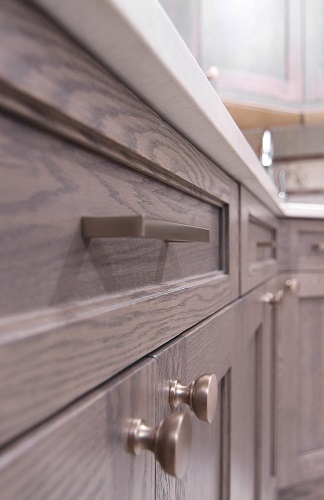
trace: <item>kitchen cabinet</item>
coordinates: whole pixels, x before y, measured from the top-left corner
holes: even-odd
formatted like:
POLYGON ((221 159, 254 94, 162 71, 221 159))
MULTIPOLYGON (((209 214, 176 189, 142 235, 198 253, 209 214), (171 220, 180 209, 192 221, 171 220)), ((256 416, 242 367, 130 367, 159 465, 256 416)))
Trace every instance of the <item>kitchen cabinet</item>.
MULTIPOLYGON (((185 477, 181 480, 168 477, 158 466, 156 481, 156 499, 193 500, 201 497, 207 500, 216 499, 223 500, 230 498, 231 436, 231 424, 232 364, 233 344, 236 334, 234 327, 235 316, 240 314, 240 307, 236 304, 213 316, 187 332, 174 342, 162 348, 154 354, 157 365, 157 402, 156 413, 158 422, 170 413, 169 392, 170 382, 177 380, 183 385, 190 384, 204 374, 216 374, 218 389, 218 398, 215 417, 212 422, 203 421, 204 415, 199 418, 191 411, 187 404, 180 404, 178 410, 190 412, 193 430, 192 449, 190 459, 185 477)), ((202 410, 207 411, 204 405, 200 402, 202 410)), ((214 398, 211 393, 210 399, 214 398)))
POLYGON ((199 3, 199 24, 191 18, 192 7, 180 16, 179 11, 182 5, 182 1, 168 2, 161 2, 175 26, 184 39, 205 73, 213 66, 218 67, 218 75, 211 83, 222 98, 228 105, 251 103, 258 107, 271 106, 289 106, 293 109, 303 111, 302 106, 311 111, 317 108, 322 108, 324 96, 322 55, 324 47, 323 32, 324 13, 322 0, 257 0, 250 0, 243 4, 238 0, 204 0, 199 3), (183 30, 184 18, 187 22, 187 30, 183 30), (195 34, 188 39, 188 30, 195 34))
POLYGON ((2 95, 1 138, 3 179, 1 193, 3 215, 1 227, 1 342, 0 357, 1 367, 0 388, 3 410, 0 415, 0 442, 4 444, 39 423, 163 344, 217 311, 239 296, 238 254, 239 250, 238 185, 86 53, 46 16, 25 2, 7 1, 2 4, 0 18, 2 95), (168 236, 161 238, 83 238, 82 217, 115 217, 137 215, 210 230, 210 242, 170 242, 168 236), (6 390, 9 379, 15 390, 6 390))
POLYGON ((278 279, 274 278, 245 296, 240 303, 240 313, 236 315, 234 357, 232 375, 232 409, 231 458, 231 499, 262 499, 266 500, 276 498, 275 443, 275 406, 276 402, 275 357, 277 326, 276 313, 281 301, 278 294, 278 279))
POLYGON ((153 453, 143 452, 138 457, 127 452, 127 438, 131 419, 143 418, 149 426, 155 426, 155 407, 156 369, 154 360, 150 359, 140 363, 104 386, 88 395, 33 431, 17 440, 0 455, 0 490, 2 500, 55 499, 90 499, 113 500, 117 498, 137 500, 153 500, 155 492, 155 461, 153 453))
POLYGON ((286 488, 304 481, 321 478, 324 474, 323 411, 322 405, 323 397, 323 330, 324 258, 323 253, 324 229, 323 220, 296 219, 280 221, 280 244, 279 248, 281 272, 280 279, 282 288, 285 288, 285 296, 279 317, 279 330, 277 350, 278 368, 278 433, 277 437, 278 455, 278 483, 280 488, 286 488))
MULTIPOLYGON (((268 0, 257 1, 251 0, 243 5, 240 1, 205 0, 200 2, 199 25, 195 26, 190 16, 187 17, 187 22, 199 41, 199 53, 192 51, 202 68, 206 73, 211 66, 217 66, 219 74, 213 83, 217 91, 225 101, 246 101, 253 100, 264 104, 286 102, 300 102, 302 98, 302 22, 304 21, 301 1, 283 0, 272 1, 268 0)), ((166 2, 161 2, 181 35, 184 15, 179 16, 173 1, 170 5, 166 2)), ((192 50, 192 44, 188 43, 188 47, 192 50)), ((180 2, 175 2, 176 7, 180 2)))
POLYGON ((324 98, 324 73, 323 62, 324 40, 323 34, 324 20, 324 6, 321 0, 309 1, 304 2, 304 10, 303 14, 305 25, 304 34, 305 40, 304 45, 305 77, 304 90, 306 103, 312 103, 323 102, 324 98))
MULTIPOLYGON (((0 485, 3 498, 145 498, 246 500, 268 500, 276 496, 276 477, 285 466, 279 439, 284 425, 280 370, 292 362, 281 337, 285 314, 278 320, 279 309, 291 299, 283 300, 278 281, 279 263, 284 272, 288 253, 301 249, 296 261, 314 280, 313 257, 317 256, 316 266, 322 266, 322 226, 302 230, 303 246, 288 241, 291 230, 278 233, 278 222, 270 210, 161 118, 38 9, 23 1, 9 0, 2 3, 0 15, 0 84, 1 209, 0 382, 0 485), (157 453, 164 422, 185 421, 192 421, 192 449, 186 474, 180 480, 165 472, 177 453, 171 453, 162 467, 148 450, 132 456, 129 449, 152 448, 157 453), (217 376, 218 400, 214 422, 201 421, 185 403, 170 405, 173 389, 199 382, 202 375, 217 376), (187 241, 188 225, 190 234, 209 234, 209 241, 187 241), (281 406, 277 412, 277 390, 281 406), (172 231, 181 228, 180 236, 172 231)), ((313 296, 310 304, 300 303, 304 321, 308 317, 314 351, 318 352, 317 320, 313 314, 313 296)), ((307 446, 322 442, 320 424, 312 442, 306 425, 303 431, 307 446)), ((319 374, 304 380, 304 409, 308 404, 308 388, 319 374)), ((163 434, 167 444, 178 433, 163 434)), ((307 371, 312 359, 303 358, 307 371)), ((309 404, 316 406, 316 393, 309 404)), ((183 439, 188 449, 191 440, 183 439)), ((191 407, 201 416, 191 400, 191 407)))
POLYGON ((240 226, 241 230, 240 237, 241 250, 240 259, 241 294, 246 293, 264 281, 277 273, 279 265, 278 260, 278 222, 271 212, 264 207, 249 191, 242 187, 240 192, 241 196, 240 213, 240 226))
POLYGON ((267 0, 257 1, 252 0, 245 4, 235 0, 230 2, 205 0, 202 4, 201 54, 200 59, 202 68, 206 71, 211 65, 218 66, 220 73, 215 83, 216 88, 224 100, 242 101, 251 99, 258 100, 261 96, 263 104, 273 101, 299 101, 301 97, 302 84, 301 79, 301 2, 280 0, 272 1, 267 0), (227 36, 230 32, 234 36, 227 36))
POLYGON ((280 314, 280 323, 278 339, 278 455, 278 479, 279 487, 283 488, 306 481, 323 477, 324 473, 324 457, 323 390, 323 346, 324 276, 323 272, 313 273, 304 271, 281 275, 281 284, 289 283, 280 314))

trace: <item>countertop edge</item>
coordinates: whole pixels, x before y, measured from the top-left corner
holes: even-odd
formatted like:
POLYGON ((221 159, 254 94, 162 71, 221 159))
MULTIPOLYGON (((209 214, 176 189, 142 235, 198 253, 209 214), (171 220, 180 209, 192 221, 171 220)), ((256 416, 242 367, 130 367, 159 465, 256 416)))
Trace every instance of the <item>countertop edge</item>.
POLYGON ((257 157, 193 57, 157 0, 141 0, 140 4, 131 0, 68 0, 33 0, 34 3, 46 11, 104 65, 112 71, 130 88, 163 118, 227 173, 247 188, 277 215, 283 215, 280 205, 276 188, 261 166, 257 157))

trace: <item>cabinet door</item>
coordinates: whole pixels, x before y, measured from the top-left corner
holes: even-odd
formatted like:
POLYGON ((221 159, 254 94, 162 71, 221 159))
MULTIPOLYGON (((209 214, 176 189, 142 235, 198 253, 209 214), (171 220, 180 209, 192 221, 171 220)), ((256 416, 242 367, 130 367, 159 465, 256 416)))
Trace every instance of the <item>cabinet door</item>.
POLYGON ((324 42, 323 32, 324 24, 324 5, 322 0, 309 0, 304 2, 304 17, 305 21, 304 42, 305 84, 305 100, 309 103, 319 102, 324 100, 324 68, 323 64, 324 42))
POLYGON ((301 93, 301 0, 251 0, 244 2, 237 0, 204 0, 202 4, 201 53, 201 65, 205 71, 212 65, 217 66, 221 72, 216 82, 217 90, 224 98, 241 101, 245 98, 262 96, 262 102, 285 101, 300 100, 301 93))
MULTIPOLYGON (((278 476, 279 487, 284 487, 308 480, 324 476, 324 362, 324 273, 301 273, 296 275, 300 285, 299 289, 295 295, 291 292, 286 293, 280 316, 280 334, 278 338, 278 476)), ((282 275, 282 284, 292 277, 288 275, 282 275)))
POLYGON ((274 456, 273 444, 275 427, 274 422, 274 339, 274 305, 263 303, 262 299, 266 292, 276 291, 276 279, 264 287, 260 287, 245 297, 236 316, 236 325, 235 350, 232 373, 232 417, 231 476, 231 500, 267 500, 275 498, 274 456))
POLYGON ((157 421, 159 421, 171 412, 180 410, 190 412, 193 430, 193 437, 191 454, 187 471, 184 479, 176 479, 166 475, 158 465, 156 472, 156 500, 196 500, 200 498, 207 500, 224 500, 229 498, 230 420, 231 365, 234 317, 238 309, 234 306, 217 315, 212 317, 186 333, 179 339, 161 350, 155 355, 157 362, 157 421), (218 382, 218 400, 215 418, 211 424, 198 419, 188 406, 181 404, 178 409, 173 410, 169 403, 169 385, 171 380, 178 380, 183 384, 188 384, 201 375, 215 372, 218 382))
POLYGON ((132 369, 73 405, 10 446, 0 452, 0 496, 2 500, 44 500, 78 499, 115 500, 153 500, 155 492, 155 460, 152 453, 144 452, 138 457, 127 452, 127 437, 131 418, 143 418, 148 425, 154 425, 155 391, 155 362, 151 359, 140 363, 132 369))

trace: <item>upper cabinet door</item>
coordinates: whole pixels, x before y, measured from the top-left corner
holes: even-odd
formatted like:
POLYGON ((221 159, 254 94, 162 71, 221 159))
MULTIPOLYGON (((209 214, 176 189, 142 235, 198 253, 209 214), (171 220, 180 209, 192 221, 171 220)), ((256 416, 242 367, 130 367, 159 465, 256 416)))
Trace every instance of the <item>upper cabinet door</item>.
POLYGON ((305 100, 309 103, 314 103, 324 99, 324 4, 322 0, 306 0, 304 3, 304 11, 303 15, 305 22, 305 46, 304 50, 305 64, 305 100))
POLYGON ((243 2, 239 0, 203 0, 202 5, 201 19, 202 18, 200 63, 205 72, 212 65, 218 67, 220 73, 215 85, 216 90, 228 99, 239 100, 253 96, 262 96, 262 103, 268 98, 283 100, 299 100, 301 96, 301 0, 250 0, 243 2))

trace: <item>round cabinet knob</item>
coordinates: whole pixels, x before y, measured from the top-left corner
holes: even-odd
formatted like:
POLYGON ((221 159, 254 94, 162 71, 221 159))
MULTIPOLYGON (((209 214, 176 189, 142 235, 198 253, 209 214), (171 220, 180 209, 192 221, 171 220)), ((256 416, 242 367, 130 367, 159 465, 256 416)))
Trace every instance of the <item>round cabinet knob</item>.
POLYGON ((208 80, 217 80, 219 77, 220 73, 219 69, 215 66, 210 66, 208 70, 207 70, 205 74, 208 80))
POLYGON ((300 284, 297 278, 292 278, 285 281, 285 287, 289 289, 293 294, 297 294, 300 288, 300 284))
POLYGON ((283 290, 278 290, 275 294, 274 298, 274 302, 272 303, 276 304, 280 304, 278 303, 282 302, 283 298, 284 298, 284 294, 283 290))
POLYGON ((128 448, 131 453, 138 455, 145 449, 152 451, 166 473, 179 478, 184 477, 189 459, 192 439, 192 430, 191 421, 189 415, 185 413, 175 413, 168 416, 156 427, 150 427, 141 419, 134 419, 130 426, 128 438, 128 448))
POLYGON ((277 305, 282 301, 284 297, 284 294, 283 290, 278 290, 276 293, 268 292, 262 296, 261 301, 267 304, 277 305))
POLYGON ((274 299, 274 294, 271 292, 267 292, 262 296, 261 301, 267 304, 272 304, 274 299))
POLYGON ((215 415, 218 397, 218 386, 217 379, 215 374, 206 374, 199 377, 190 384, 186 386, 181 384, 177 379, 170 382, 169 399, 170 404, 172 407, 176 407, 181 403, 187 404, 199 419, 211 423, 213 420, 215 415))

